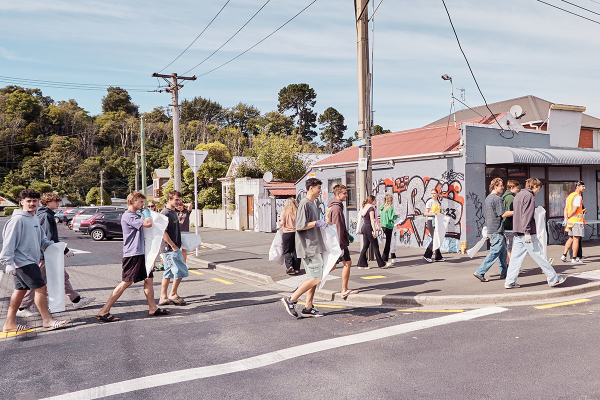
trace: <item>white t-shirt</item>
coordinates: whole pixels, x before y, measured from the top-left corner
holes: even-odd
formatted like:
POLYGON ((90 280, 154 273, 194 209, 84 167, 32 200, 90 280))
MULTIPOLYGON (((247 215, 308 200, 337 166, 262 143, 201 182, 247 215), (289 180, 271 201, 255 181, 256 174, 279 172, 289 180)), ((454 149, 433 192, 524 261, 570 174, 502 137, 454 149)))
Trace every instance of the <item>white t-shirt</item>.
MULTIPOLYGON (((432 198, 430 198, 426 203, 426 209, 429 209, 427 210, 431 211, 431 208, 436 201, 432 198)), ((427 219, 432 220, 436 217, 431 216, 427 216, 427 219)))
MULTIPOLYGON (((576 209, 582 205, 582 197, 580 196, 576 196, 572 203, 572 207, 576 209)), ((578 224, 584 224, 581 222, 575 222, 578 224)))

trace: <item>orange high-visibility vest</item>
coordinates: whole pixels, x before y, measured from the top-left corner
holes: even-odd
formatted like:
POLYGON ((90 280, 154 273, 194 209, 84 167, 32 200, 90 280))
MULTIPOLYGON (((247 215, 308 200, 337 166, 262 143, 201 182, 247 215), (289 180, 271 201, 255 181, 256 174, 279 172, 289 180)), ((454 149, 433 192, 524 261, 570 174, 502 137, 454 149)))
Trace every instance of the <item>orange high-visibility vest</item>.
MULTIPOLYGON (((573 216, 567 220, 567 228, 571 227, 576 223, 585 223, 583 211, 583 203, 582 201, 577 210, 573 216)), ((575 191, 568 196, 566 201, 567 211, 567 215, 569 215, 573 212, 574 208, 574 202, 576 198, 580 197, 582 196, 575 191)))

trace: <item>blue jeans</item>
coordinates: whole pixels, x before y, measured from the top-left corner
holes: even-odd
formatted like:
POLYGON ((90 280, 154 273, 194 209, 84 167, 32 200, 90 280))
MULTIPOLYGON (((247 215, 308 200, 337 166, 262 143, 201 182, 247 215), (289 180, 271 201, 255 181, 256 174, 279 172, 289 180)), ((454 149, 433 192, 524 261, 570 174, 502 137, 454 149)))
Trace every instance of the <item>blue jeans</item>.
POLYGON ((543 253, 543 249, 538 239, 535 235, 531 235, 531 243, 525 243, 524 236, 519 236, 515 235, 514 238, 512 252, 505 285, 506 286, 516 282, 522 264, 527 253, 531 256, 534 261, 538 264, 545 274, 549 285, 551 285, 557 282, 557 275, 550 263, 543 253))
POLYGON ((496 233, 491 235, 490 240, 491 245, 490 250, 488 254, 479 268, 477 269, 476 274, 483 276, 492 266, 497 259, 499 259, 500 267, 500 275, 504 277, 507 273, 507 268, 508 268, 506 264, 507 252, 505 237, 502 233, 496 233))

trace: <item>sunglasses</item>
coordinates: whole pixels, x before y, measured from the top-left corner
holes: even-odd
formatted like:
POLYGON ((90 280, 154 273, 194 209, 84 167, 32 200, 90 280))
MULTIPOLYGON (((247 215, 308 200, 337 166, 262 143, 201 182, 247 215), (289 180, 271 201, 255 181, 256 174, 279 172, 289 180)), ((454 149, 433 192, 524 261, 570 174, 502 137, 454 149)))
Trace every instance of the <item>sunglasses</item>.
POLYGON ((149 205, 148 208, 155 208, 155 205, 149 205))

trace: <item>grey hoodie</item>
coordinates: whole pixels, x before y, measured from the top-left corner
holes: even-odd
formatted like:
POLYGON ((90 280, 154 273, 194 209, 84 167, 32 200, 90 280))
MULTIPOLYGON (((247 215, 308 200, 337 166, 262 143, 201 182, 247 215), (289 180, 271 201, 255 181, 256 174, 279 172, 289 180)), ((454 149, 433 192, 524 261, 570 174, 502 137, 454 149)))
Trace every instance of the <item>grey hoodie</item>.
POLYGON ((24 210, 14 210, 12 217, 5 226, 3 232, 3 247, 0 253, 0 263, 14 265, 18 268, 33 264, 38 264, 42 256, 42 251, 55 242, 47 239, 43 229, 41 227, 38 217, 24 210))

